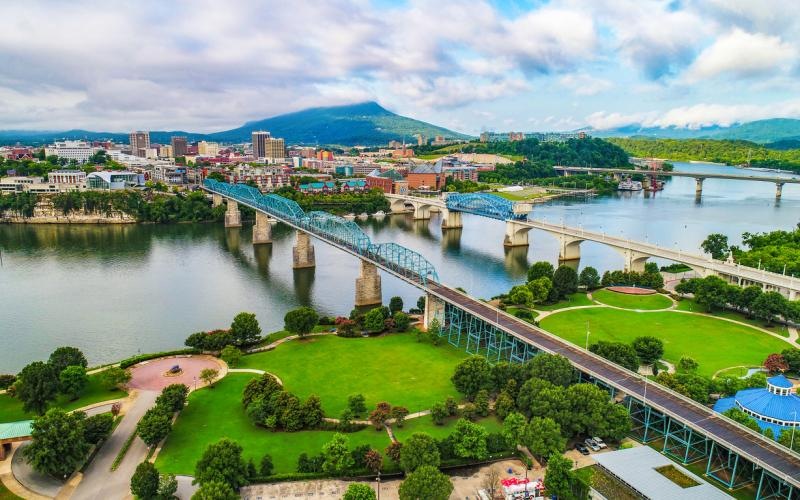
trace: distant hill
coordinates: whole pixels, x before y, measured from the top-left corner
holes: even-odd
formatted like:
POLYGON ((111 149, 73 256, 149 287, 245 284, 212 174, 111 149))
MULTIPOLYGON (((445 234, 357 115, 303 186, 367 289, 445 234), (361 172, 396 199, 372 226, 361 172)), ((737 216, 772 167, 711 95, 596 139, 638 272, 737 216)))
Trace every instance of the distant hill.
MULTIPOLYGON (((398 115, 385 109, 375 102, 366 102, 350 105, 313 108, 247 123, 236 129, 208 134, 179 131, 150 131, 151 143, 169 144, 171 136, 187 136, 189 141, 210 140, 225 142, 249 142, 253 130, 267 130, 275 137, 283 137, 288 145, 298 144, 317 145, 381 145, 393 140, 404 140, 415 145, 414 134, 421 134, 432 140, 437 134, 449 139, 463 139, 469 136, 424 122, 398 115)), ((80 140, 112 140, 119 143, 128 143, 128 133, 108 132, 98 132, 83 130, 55 131, 0 130, 0 144, 12 144, 19 142, 30 144, 44 144, 63 139, 80 140)))
POLYGON ((214 140, 226 142, 238 142, 249 141, 251 132, 255 130, 265 130, 277 137, 283 137, 288 144, 378 145, 405 138, 408 143, 415 143, 412 135, 421 134, 429 138, 439 135, 452 139, 457 138, 468 138, 468 136, 424 122, 398 115, 385 109, 375 102, 366 102, 357 104, 341 106, 313 108, 248 123, 236 129, 210 134, 214 140))
POLYGON ((697 129, 691 129, 672 127, 665 128, 649 127, 642 127, 635 125, 605 130, 585 129, 590 134, 599 137, 637 137, 683 139, 745 140, 762 144, 773 143, 789 140, 800 140, 800 120, 787 118, 774 118, 738 124, 728 127, 714 126, 697 129))

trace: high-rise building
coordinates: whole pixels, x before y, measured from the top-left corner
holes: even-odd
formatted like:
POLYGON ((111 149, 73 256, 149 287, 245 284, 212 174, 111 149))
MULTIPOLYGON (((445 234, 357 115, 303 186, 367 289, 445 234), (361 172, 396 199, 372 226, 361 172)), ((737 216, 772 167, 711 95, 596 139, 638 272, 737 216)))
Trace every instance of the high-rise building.
POLYGON ((130 133, 129 137, 129 141, 131 148, 131 154, 140 157, 145 157, 150 146, 150 137, 148 131, 135 131, 130 133))
POLYGON ((252 131, 253 156, 256 158, 263 158, 269 161, 283 160, 286 156, 285 143, 283 138, 272 138, 269 132, 263 131, 252 131))
POLYGON ((161 145, 159 149, 159 156, 163 158, 170 158, 174 157, 172 145, 161 145))
POLYGON ((198 155, 202 156, 211 157, 217 156, 219 151, 219 147, 218 143, 214 142, 200 141, 197 145, 198 151, 198 155))
POLYGON ((174 157, 181 157, 186 156, 187 152, 187 138, 184 136, 172 136, 171 139, 171 144, 173 151, 174 157))

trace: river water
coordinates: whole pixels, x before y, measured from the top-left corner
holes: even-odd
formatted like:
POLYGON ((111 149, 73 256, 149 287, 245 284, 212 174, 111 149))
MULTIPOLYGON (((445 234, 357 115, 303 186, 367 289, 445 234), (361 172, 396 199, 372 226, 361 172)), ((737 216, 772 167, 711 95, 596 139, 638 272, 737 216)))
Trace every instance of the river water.
MULTIPOLYGON (((273 245, 252 247, 250 227, 228 231, 219 224, 137 225, 0 225, 0 373, 15 372, 32 360, 43 359, 58 345, 73 345, 83 349, 92 364, 116 360, 136 353, 178 348, 191 332, 226 327, 238 311, 255 311, 265 333, 281 328, 285 312, 300 305, 311 305, 323 314, 346 315, 353 305, 355 280, 360 268, 357 259, 316 241, 316 269, 292 270, 293 231, 280 224, 273 227, 273 245)), ((533 217, 693 251, 698 252, 699 243, 711 232, 725 232, 735 244, 741 233, 793 228, 799 221, 800 186, 784 185, 783 199, 776 204, 772 183, 713 180, 705 180, 702 202, 695 203, 693 178, 674 178, 664 191, 648 196, 641 192, 588 199, 561 200, 534 206, 533 217)), ((491 297, 524 280, 527 265, 538 260, 557 261, 556 239, 532 230, 530 248, 503 249, 504 226, 501 222, 465 214, 463 230, 442 233, 437 213, 430 222, 413 221, 403 214, 360 223, 375 242, 396 242, 424 254, 436 267, 443 283, 462 287, 479 297, 491 297)), ((622 257, 600 244, 584 242, 580 265, 592 265, 601 271, 622 268, 622 257)), ((410 308, 421 293, 396 279, 383 275, 384 300, 399 294, 410 308)), ((677 163, 676 169, 709 172, 746 173, 717 165, 677 163)), ((777 173, 746 171, 751 175, 773 176, 777 173)))

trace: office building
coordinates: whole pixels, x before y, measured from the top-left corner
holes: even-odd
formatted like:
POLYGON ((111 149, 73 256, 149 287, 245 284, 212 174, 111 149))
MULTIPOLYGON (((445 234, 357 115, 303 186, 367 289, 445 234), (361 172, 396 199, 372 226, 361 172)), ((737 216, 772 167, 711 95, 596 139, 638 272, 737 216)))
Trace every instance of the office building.
POLYGON ((50 146, 45 147, 45 155, 49 157, 53 155, 70 160, 74 160, 79 163, 83 163, 87 162, 94 152, 98 151, 100 148, 93 148, 89 143, 82 141, 59 141, 50 146))
POLYGON ((171 139, 171 144, 173 152, 173 157, 182 157, 187 155, 187 138, 183 136, 172 136, 171 139))
POLYGON ((208 157, 216 157, 219 153, 220 148, 218 143, 214 142, 200 141, 197 145, 197 152, 199 156, 208 157))
POLYGON ((141 157, 145 157, 147 151, 150 147, 150 139, 149 132, 145 131, 135 131, 130 133, 129 140, 132 155, 141 157))
POLYGON ((258 159, 266 159, 268 162, 283 161, 286 157, 285 143, 283 138, 272 138, 269 132, 265 131, 254 131, 252 134, 253 156, 258 159))

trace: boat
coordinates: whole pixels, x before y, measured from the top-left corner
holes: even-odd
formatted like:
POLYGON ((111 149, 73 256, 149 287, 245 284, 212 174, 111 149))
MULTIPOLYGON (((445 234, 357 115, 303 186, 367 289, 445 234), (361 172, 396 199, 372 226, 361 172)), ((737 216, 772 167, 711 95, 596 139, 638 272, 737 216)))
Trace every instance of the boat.
POLYGON ((365 212, 363 213, 362 213, 357 217, 361 220, 366 220, 368 218, 368 214, 365 212))
POLYGON ((343 216, 345 219, 350 220, 355 220, 356 216, 354 214, 350 213, 348 214, 343 216))
POLYGON ((386 216, 386 213, 382 210, 380 210, 376 212, 372 215, 376 218, 382 218, 386 216))
POLYGON ((618 191, 641 191, 643 188, 641 181, 633 181, 629 178, 622 180, 618 185, 618 191))

